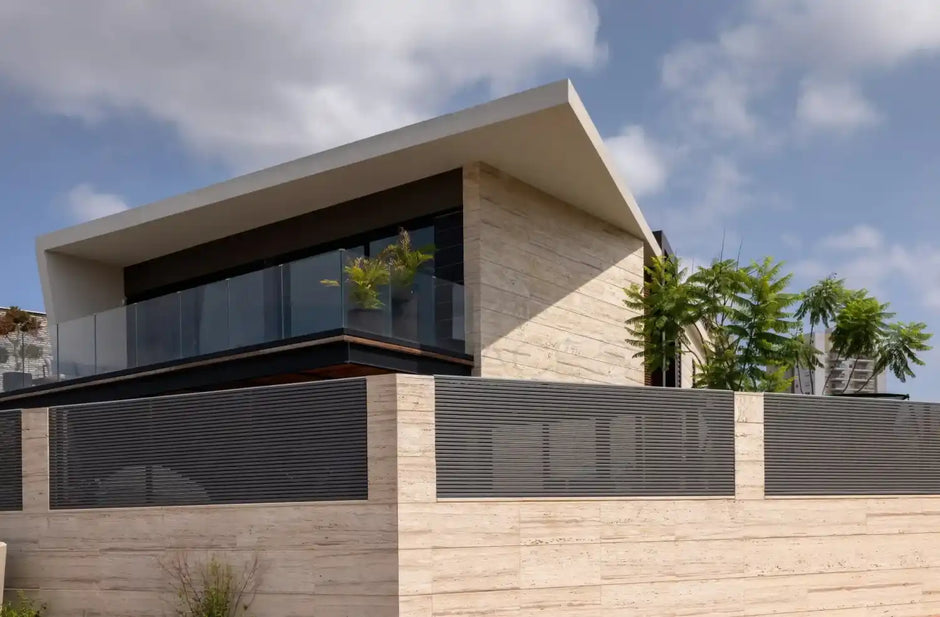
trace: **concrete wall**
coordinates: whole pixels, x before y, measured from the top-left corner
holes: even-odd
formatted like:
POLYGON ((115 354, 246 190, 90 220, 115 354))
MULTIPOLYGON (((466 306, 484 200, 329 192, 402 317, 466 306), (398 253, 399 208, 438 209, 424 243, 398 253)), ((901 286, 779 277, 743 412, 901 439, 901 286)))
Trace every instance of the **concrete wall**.
POLYGON ((732 499, 532 499, 440 500, 436 499, 434 379, 420 376, 369 377, 369 502, 162 508, 48 512, 47 415, 43 409, 24 413, 24 513, 0 513, 0 537, 9 543, 7 588, 35 590, 50 604, 50 615, 156 616, 168 612, 168 585, 158 563, 178 549, 221 553, 235 562, 259 552, 266 569, 252 614, 285 616, 530 617, 538 614, 565 617, 700 615, 839 617, 923 617, 940 614, 940 497, 766 499, 763 482, 763 396, 736 394, 736 496, 732 499))
POLYGON ((636 350, 626 343, 625 321, 633 314, 623 305, 623 288, 643 280, 643 241, 482 163, 474 164, 464 167, 464 199, 465 279, 471 302, 468 351, 476 356, 478 376, 642 385, 643 377, 642 360, 632 357, 636 350))
POLYGON ((40 277, 43 283, 45 308, 50 323, 55 324, 87 316, 93 313, 121 306, 124 300, 124 290, 123 271, 121 267, 48 251, 41 251, 37 249, 40 277))

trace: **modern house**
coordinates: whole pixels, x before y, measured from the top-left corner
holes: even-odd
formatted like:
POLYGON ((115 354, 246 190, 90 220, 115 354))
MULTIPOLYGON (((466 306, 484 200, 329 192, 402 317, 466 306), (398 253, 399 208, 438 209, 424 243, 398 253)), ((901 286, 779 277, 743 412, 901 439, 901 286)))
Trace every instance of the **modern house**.
MULTIPOLYGON (((49 614, 154 617, 174 613, 173 560, 215 557, 237 569, 256 560, 263 568, 250 614, 290 617, 564 617, 692 615, 880 615, 926 617, 940 613, 940 404, 652 387, 627 339, 623 287, 643 283, 643 263, 670 247, 652 233, 617 173, 571 84, 562 81, 41 237, 36 250, 54 350, 49 382, 0 393, 0 542, 7 544, 6 593, 23 591, 49 604, 49 614), (414 247, 434 247, 407 272, 379 264, 405 228, 414 247)), ((702 342, 693 335, 664 384, 689 386, 702 342)))
POLYGON ((37 255, 54 348, 54 383, 2 397, 0 407, 68 403, 391 372, 551 379, 612 384, 643 384, 643 365, 625 341, 623 287, 642 282, 644 257, 660 252, 659 244, 605 152, 599 135, 570 83, 562 81, 39 237, 37 255), (419 268, 404 308, 389 284, 376 286, 377 301, 365 321, 344 267, 357 256, 373 257, 395 239, 400 229, 407 229, 415 246, 434 245, 433 260, 419 268))

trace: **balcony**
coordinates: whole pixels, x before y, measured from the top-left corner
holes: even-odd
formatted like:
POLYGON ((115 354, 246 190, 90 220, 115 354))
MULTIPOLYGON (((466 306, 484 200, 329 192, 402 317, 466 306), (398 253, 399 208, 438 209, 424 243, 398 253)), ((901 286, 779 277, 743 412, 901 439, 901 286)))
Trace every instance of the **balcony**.
POLYGON ((460 285, 419 271, 406 286, 387 283, 366 288, 354 280, 347 268, 362 253, 339 250, 236 276, 50 326, 53 351, 52 376, 43 381, 58 382, 181 364, 188 360, 230 356, 236 350, 248 352, 344 336, 460 357, 465 355, 465 289, 460 285))

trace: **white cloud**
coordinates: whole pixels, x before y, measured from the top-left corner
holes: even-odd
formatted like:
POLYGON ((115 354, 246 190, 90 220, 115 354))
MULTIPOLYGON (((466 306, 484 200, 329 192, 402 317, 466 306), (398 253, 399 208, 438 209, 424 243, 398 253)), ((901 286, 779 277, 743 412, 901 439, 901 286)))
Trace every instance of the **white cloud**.
POLYGON ((876 124, 879 120, 879 115, 868 101, 861 95, 853 84, 822 82, 815 80, 808 80, 803 84, 801 93, 797 102, 796 113, 797 120, 806 130, 832 130, 847 133, 859 128, 876 124))
POLYGON ((842 233, 830 235, 823 238, 820 243, 823 248, 848 251, 875 250, 881 248, 884 242, 883 234, 878 230, 868 225, 860 224, 849 229, 842 233))
POLYGON ((66 203, 72 217, 78 221, 86 221, 110 215, 128 209, 128 205, 119 195, 99 192, 91 184, 83 183, 72 188, 66 195, 66 203))
MULTIPOLYGON (((673 199, 670 206, 663 209, 663 226, 677 251, 686 255, 689 251, 717 257, 723 246, 725 256, 736 252, 743 239, 729 224, 735 216, 749 209, 756 201, 753 179, 741 170, 738 164, 731 158, 719 155, 713 157, 699 169, 690 171, 683 179, 687 193, 686 199, 673 199)), ((762 197, 762 202, 773 203, 774 197, 769 193, 762 197)))
POLYGON ((752 182, 751 178, 742 171, 736 162, 729 158, 722 156, 714 157, 709 170, 707 182, 704 191, 704 198, 695 211, 700 218, 715 219, 729 216, 743 210, 753 198, 749 188, 752 182))
POLYGON ((514 0, 495 9, 488 0, 344 0, 281 0, 276 3, 203 0, 169 4, 158 0, 100 0, 91 5, 68 1, 6 0, 0 4, 0 78, 35 96, 48 110, 93 121, 118 113, 142 113, 173 126, 188 145, 241 167, 256 166, 306 154, 403 125, 439 113, 456 94, 482 87, 497 95, 534 82, 544 71, 561 67, 589 69, 605 59, 605 48, 597 42, 599 19, 595 4, 578 0, 514 0))
POLYGON ((841 234, 830 235, 821 239, 817 245, 819 251, 791 265, 799 284, 807 284, 830 274, 846 279, 847 285, 853 288, 865 288, 883 299, 887 296, 888 288, 901 289, 922 306, 940 314, 940 245, 920 244, 912 246, 890 242, 877 230, 867 225, 858 225, 841 234))
POLYGON ((792 104, 799 119, 817 129, 832 129, 843 132, 873 123, 878 117, 872 105, 861 96, 857 84, 869 76, 918 57, 940 53, 940 4, 933 0, 774 0, 754 0, 746 6, 742 18, 721 30, 712 41, 683 43, 664 57, 661 75, 663 86, 678 97, 686 118, 720 137, 745 138, 752 141, 770 131, 760 112, 770 95, 784 90, 789 81, 805 84, 799 101, 792 104))
POLYGON ((642 196, 657 193, 665 187, 668 174, 668 167, 663 147, 651 140, 640 126, 628 125, 618 135, 604 139, 618 169, 623 175, 630 190, 637 196, 642 196))

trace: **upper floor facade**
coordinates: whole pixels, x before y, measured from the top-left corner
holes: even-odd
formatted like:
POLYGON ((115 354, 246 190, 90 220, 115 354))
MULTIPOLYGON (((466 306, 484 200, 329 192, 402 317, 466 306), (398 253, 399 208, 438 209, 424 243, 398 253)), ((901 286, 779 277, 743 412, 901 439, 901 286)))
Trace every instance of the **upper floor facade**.
POLYGON ((643 363, 625 340, 623 288, 643 280, 644 259, 661 251, 632 196, 612 166, 597 131, 569 81, 562 81, 306 157, 188 193, 38 237, 36 249, 52 347, 49 376, 27 389, 4 393, 0 406, 23 407, 390 372, 467 375, 622 384, 643 384, 643 363), (403 229, 413 252, 425 254, 402 278, 386 258, 389 246, 400 246, 403 229), (389 273, 363 272, 381 262, 389 273))

